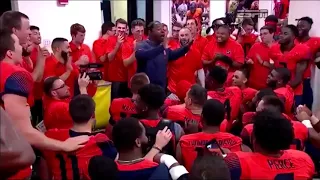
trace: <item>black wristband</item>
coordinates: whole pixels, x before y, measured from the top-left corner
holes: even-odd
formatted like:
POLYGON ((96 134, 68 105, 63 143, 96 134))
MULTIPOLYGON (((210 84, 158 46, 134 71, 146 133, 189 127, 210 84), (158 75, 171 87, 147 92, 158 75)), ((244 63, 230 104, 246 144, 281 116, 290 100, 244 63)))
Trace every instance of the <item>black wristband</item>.
POLYGON ((151 148, 158 150, 160 153, 161 151, 161 149, 156 146, 154 146, 151 148))

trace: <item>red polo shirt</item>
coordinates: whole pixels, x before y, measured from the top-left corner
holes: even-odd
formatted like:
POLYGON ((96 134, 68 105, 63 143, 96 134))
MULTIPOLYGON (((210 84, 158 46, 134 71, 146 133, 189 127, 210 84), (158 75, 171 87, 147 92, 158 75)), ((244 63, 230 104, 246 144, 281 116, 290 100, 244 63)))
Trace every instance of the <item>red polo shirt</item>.
POLYGON ((194 46, 192 46, 190 50, 186 54, 175 61, 173 61, 169 63, 168 74, 168 88, 172 93, 176 94, 176 86, 180 81, 185 80, 189 82, 191 84, 195 84, 196 82, 196 77, 195 72, 200 69, 202 69, 202 66, 201 55, 198 49, 194 46))
POLYGON ((173 50, 174 50, 180 47, 180 44, 178 39, 170 38, 168 42, 168 48, 172 49, 173 50))
POLYGON ((103 68, 100 69, 103 74, 103 79, 107 81, 108 79, 107 74, 108 76, 108 65, 109 63, 108 58, 103 62, 100 61, 100 58, 104 55, 106 54, 106 48, 108 41, 108 39, 98 38, 100 39, 95 40, 92 47, 93 55, 94 53, 97 62, 103 64, 103 68))
POLYGON ((249 87, 259 90, 267 87, 266 81, 269 74, 270 70, 269 68, 264 66, 260 63, 259 62, 256 56, 258 54, 261 58, 264 61, 269 62, 270 60, 269 54, 270 48, 265 44, 261 42, 256 42, 251 48, 247 56, 247 59, 251 59, 255 63, 251 65, 250 66, 250 76, 248 80, 248 83, 249 87))
POLYGON ((242 35, 242 40, 241 44, 244 50, 245 54, 249 54, 248 53, 250 49, 255 43, 258 37, 259 36, 253 33, 250 34, 248 34, 242 35))
MULTIPOLYGON (((33 94, 35 99, 37 100, 42 99, 43 93, 43 80, 39 81, 41 82, 35 82, 34 85, 34 89, 33 94)), ((31 52, 30 57, 33 63, 33 68, 35 68, 37 64, 38 51, 38 47, 34 47, 32 51, 31 52)))
POLYGON ((90 49, 86 44, 81 44, 78 48, 72 41, 68 44, 70 45, 72 60, 74 62, 78 61, 81 56, 83 55, 87 55, 89 59, 89 62, 94 62, 92 55, 92 53, 90 49))
POLYGON ((201 53, 203 52, 208 42, 208 39, 204 37, 203 37, 200 35, 198 35, 194 40, 193 45, 191 45, 195 48, 201 53))
MULTIPOLYGON (((122 59, 124 60, 128 58, 132 55, 133 52, 134 54, 134 40, 132 41, 127 41, 123 43, 122 48, 123 49, 125 49, 125 51, 122 51, 122 59)), ((133 63, 126 67, 127 71, 127 76, 128 86, 130 86, 130 81, 132 77, 133 77, 137 70, 137 64, 136 59, 133 63)))
MULTIPOLYGON (((108 73, 108 77, 111 82, 126 82, 128 78, 128 75, 127 70, 123 63, 123 51, 125 54, 129 54, 132 50, 132 47, 126 43, 128 43, 132 42, 127 40, 127 38, 122 44, 115 56, 115 58, 110 61, 109 60, 108 73)), ((115 48, 117 41, 117 37, 115 36, 111 36, 113 37, 109 37, 109 42, 107 43, 106 52, 107 54, 111 52, 115 48)))
MULTIPOLYGON (((45 66, 43 79, 45 80, 47 77, 54 76, 60 76, 66 72, 67 70, 66 65, 63 64, 58 61, 54 56, 55 55, 52 55, 46 59, 46 63, 45 66)), ((70 88, 70 94, 72 98, 74 94, 74 88, 75 84, 77 81, 79 74, 78 68, 73 64, 72 63, 73 69, 68 78, 64 81, 66 85, 70 88)))
POLYGON ((70 99, 62 100, 58 100, 48 97, 46 97, 46 104, 44 110, 44 124, 47 130, 56 128, 59 129, 68 129, 72 127, 73 123, 73 121, 69 113, 69 105, 70 99))

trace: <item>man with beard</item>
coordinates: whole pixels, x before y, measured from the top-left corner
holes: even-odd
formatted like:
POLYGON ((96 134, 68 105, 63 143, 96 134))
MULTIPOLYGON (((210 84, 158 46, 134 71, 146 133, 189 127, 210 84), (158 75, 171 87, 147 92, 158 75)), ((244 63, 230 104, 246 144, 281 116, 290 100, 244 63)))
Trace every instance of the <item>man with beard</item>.
POLYGON ((53 54, 49 57, 47 58, 44 72, 44 80, 49 77, 52 76, 56 76, 60 78, 70 89, 70 96, 73 97, 75 90, 75 84, 77 79, 79 75, 79 71, 75 64, 72 61, 70 55, 71 51, 70 46, 67 39, 63 38, 55 38, 52 42, 51 49, 52 47, 53 54))
POLYGON ((187 45, 180 48, 176 50, 172 50, 168 47, 168 43, 164 33, 163 26, 160 22, 154 21, 149 24, 147 28, 149 33, 149 38, 145 41, 140 42, 142 43, 137 44, 135 56, 136 56, 138 66, 137 68, 137 72, 145 72, 149 78, 151 83, 159 85, 164 89, 166 88, 167 67, 168 61, 173 61, 183 56, 188 52, 192 42, 188 43, 187 45))
MULTIPOLYGON (((176 84, 183 80, 185 80, 192 84, 196 84, 197 76, 200 81, 202 87, 204 87, 205 83, 205 76, 204 71, 202 67, 201 55, 199 51, 193 46, 192 46, 185 56, 180 57, 177 61, 169 62, 168 71, 168 89, 171 93, 176 94, 176 84)), ((179 33, 179 37, 180 47, 182 47, 188 45, 192 40, 191 31, 187 28, 182 28, 179 33)))
POLYGON ((294 92, 292 88, 290 87, 289 82, 291 78, 291 76, 290 71, 286 68, 277 68, 273 70, 272 70, 268 76, 267 81, 267 85, 274 90, 275 93, 283 100, 284 100, 285 109, 285 113, 289 115, 292 115, 293 113, 294 107, 294 92))
MULTIPOLYGON (((66 129, 71 128, 73 124, 73 120, 70 116, 69 111, 70 94, 69 88, 62 79, 56 76, 52 76, 45 79, 44 84, 44 92, 46 97, 46 101, 44 115, 44 124, 47 130, 50 129, 66 129)), ((87 87, 89 83, 89 78, 84 72, 83 76, 78 78, 79 89, 81 94, 87 94, 87 87)))
POLYGON ((312 28, 313 20, 309 17, 303 17, 298 20, 298 22, 297 27, 299 31, 299 37, 297 37, 297 41, 301 44, 307 45, 310 49, 312 54, 311 61, 304 74, 303 89, 303 93, 302 104, 305 104, 308 108, 312 109, 313 97, 313 93, 310 82, 311 75, 311 71, 314 75, 314 67, 315 63, 319 68, 320 66, 320 38, 318 37, 310 37, 309 33, 311 28, 312 28))
POLYGON ((230 30, 229 26, 225 25, 220 25, 215 33, 215 36, 216 40, 213 40, 208 43, 205 48, 203 52, 202 57, 203 64, 208 66, 208 68, 209 72, 211 68, 217 64, 217 59, 219 59, 220 61, 222 55, 227 56, 232 60, 231 63, 219 61, 225 68, 228 72, 228 76, 226 86, 230 86, 232 83, 232 77, 235 70, 240 69, 240 68, 244 63, 244 52, 241 45, 237 42, 231 39, 230 38, 230 30))
POLYGON ((275 61, 279 62, 280 65, 286 67, 290 70, 291 74, 291 79, 288 84, 292 87, 295 93, 295 105, 297 106, 302 103, 303 85, 304 74, 310 62, 311 56, 310 48, 306 45, 302 44, 295 44, 295 40, 299 35, 299 31, 296 26, 292 25, 287 25, 281 29, 280 39, 278 44, 273 45, 270 50, 270 57, 275 61))

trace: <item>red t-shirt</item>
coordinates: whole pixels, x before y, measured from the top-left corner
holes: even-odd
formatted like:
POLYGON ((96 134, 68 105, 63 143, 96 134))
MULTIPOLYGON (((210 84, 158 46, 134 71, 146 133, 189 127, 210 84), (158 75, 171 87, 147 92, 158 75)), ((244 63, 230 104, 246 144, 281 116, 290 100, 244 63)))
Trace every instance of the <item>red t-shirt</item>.
MULTIPOLYGON (((26 97, 27 98, 32 94, 34 81, 30 73, 28 72, 23 68, 19 66, 11 64, 1 61, 0 64, 0 92, 1 96, 5 94, 14 94, 20 96, 26 97)), ((25 179, 30 177, 32 171, 30 167, 29 167, 20 171, 9 179, 25 179)), ((3 102, 0 104, 3 105, 3 102)))
POLYGON ((192 47, 196 48, 202 55, 204 49, 206 46, 208 42, 208 38, 207 40, 206 38, 201 36, 202 35, 198 35, 194 40, 193 45, 192 43, 192 47))
POLYGON ((289 115, 293 115, 292 114, 294 111, 294 95, 295 95, 293 90, 288 84, 286 87, 282 87, 274 90, 274 91, 277 95, 280 98, 285 100, 284 104, 285 106, 285 113, 289 115))
MULTIPOLYGON (((217 54, 222 54, 227 56, 231 58, 232 60, 242 64, 244 64, 244 52, 241 45, 237 42, 231 39, 229 39, 224 46, 220 46, 215 40, 209 42, 206 46, 203 51, 202 58, 201 57, 202 60, 211 61, 214 59, 217 54)), ((221 65, 225 66, 228 70, 228 75, 227 82, 228 86, 232 80, 233 72, 237 69, 235 69, 224 63, 220 61, 218 62, 215 62, 216 64, 211 64, 213 65, 217 65, 217 64, 218 63, 221 65)))
POLYGON ((202 127, 201 122, 201 115, 197 114, 194 114, 188 109, 183 105, 176 105, 172 106, 169 106, 166 110, 164 114, 164 118, 166 118, 181 125, 183 128, 185 124, 185 123, 193 120, 198 122, 200 128, 202 127))
POLYGON ((310 78, 311 76, 311 67, 314 67, 314 62, 316 53, 319 52, 320 48, 320 38, 318 37, 311 37, 310 39, 304 42, 298 42, 297 40, 297 43, 303 44, 309 47, 312 55, 311 62, 310 62, 308 67, 304 74, 304 78, 310 78))
POLYGON ((233 120, 237 119, 242 101, 242 93, 240 89, 240 88, 233 86, 231 87, 227 87, 223 92, 217 91, 208 91, 208 95, 210 98, 219 100, 221 103, 225 103, 227 99, 229 99, 231 108, 230 118, 228 122, 228 129, 231 127, 232 123, 233 120))
MULTIPOLYGON (((132 41, 125 41, 122 46, 122 49, 126 49, 122 51, 122 59, 124 60, 128 58, 132 55, 133 52, 134 54, 134 40, 132 41)), ((130 86, 130 81, 132 77, 136 74, 137 70, 137 64, 136 59, 133 63, 126 67, 127 72, 127 76, 128 86, 130 86)))
POLYGON ((215 139, 222 148, 226 148, 233 152, 240 151, 241 151, 241 146, 242 142, 241 138, 238 137, 231 134, 222 132, 212 133, 198 132, 200 133, 191 134, 182 136, 180 140, 181 151, 183 162, 183 164, 189 172, 191 170, 193 163, 197 156, 196 147, 199 147, 204 148, 205 145, 210 141, 214 139, 215 139))
POLYGON ((106 48, 108 41, 108 39, 98 38, 100 39, 95 40, 93 44, 92 49, 94 55, 96 59, 96 62, 103 64, 103 68, 100 69, 103 74, 103 80, 108 80, 107 73, 108 75, 108 62, 109 62, 107 57, 106 56, 106 60, 103 62, 100 61, 100 58, 104 55, 106 54, 106 48))
POLYGON ((178 39, 170 38, 168 42, 168 48, 172 49, 173 50, 178 49, 180 46, 179 40, 178 39))
POLYGON ((244 53, 247 54, 248 54, 248 53, 253 45, 254 45, 258 37, 258 35, 253 33, 251 33, 248 35, 249 34, 242 35, 242 40, 241 44, 244 50, 244 53))
POLYGON ((270 69, 264 66, 260 63, 259 62, 256 56, 257 54, 260 55, 261 59, 264 61, 269 62, 270 58, 269 55, 270 47, 269 47, 265 44, 261 42, 257 42, 252 46, 247 55, 247 59, 251 59, 255 63, 251 65, 250 66, 250 76, 248 80, 248 86, 258 90, 262 89, 267 87, 266 81, 268 76, 270 72, 270 69))
MULTIPOLYGON (((129 46, 131 45, 126 45, 126 44, 131 42, 126 39, 122 44, 118 50, 115 56, 115 58, 110 61, 109 62, 108 71, 108 75, 109 81, 114 82, 126 82, 128 77, 127 70, 123 63, 123 56, 122 58, 123 51, 125 51, 124 54, 127 51, 132 51, 132 47, 129 46)), ((106 51, 107 54, 114 50, 115 47, 117 42, 117 38, 116 36, 112 36, 107 40, 109 40, 107 44, 106 51)))
POLYGON ((255 96, 257 92, 257 90, 252 88, 246 87, 248 88, 242 89, 242 103, 243 105, 247 105, 248 103, 252 101, 252 100, 255 96))
MULTIPOLYGON (((39 100, 41 100, 43 95, 43 80, 39 81, 41 82, 35 82, 34 85, 34 92, 33 90, 34 99, 39 100)), ((38 47, 34 47, 32 51, 31 52, 30 57, 33 63, 33 68, 35 68, 37 64, 38 51, 38 47)))
POLYGON ((78 132, 72 131, 68 129, 52 129, 45 133, 47 137, 61 141, 64 141, 69 138, 81 135, 90 135, 89 141, 81 148, 76 151, 70 153, 50 151, 42 151, 50 170, 53 179, 61 180, 64 179, 90 179, 88 171, 88 166, 89 162, 92 157, 102 155, 113 159, 116 157, 117 153, 112 143, 106 135, 100 133, 96 135, 93 135, 89 133, 78 132))
POLYGON ((85 44, 82 44, 78 47, 72 42, 69 43, 71 51, 72 61, 74 63, 79 60, 79 58, 83 55, 87 55, 89 59, 89 61, 90 63, 95 62, 92 56, 92 53, 89 46, 85 44))
POLYGON ((70 99, 62 100, 58 100, 47 97, 45 101, 44 112, 44 124, 47 130, 50 129, 56 129, 54 128, 61 129, 68 129, 72 127, 73 123, 73 121, 69 113, 69 105, 70 99))
MULTIPOLYGON (((46 63, 45 66, 43 79, 45 80, 47 77, 56 76, 60 76, 66 72, 67 70, 66 65, 65 65, 61 63, 52 55, 46 59, 46 63)), ((71 97, 73 97, 75 89, 75 82, 76 84, 78 79, 79 73, 78 68, 73 64, 72 63, 73 69, 68 78, 64 81, 66 85, 70 88, 70 93, 71 97)))
POLYGON ((110 114, 112 118, 114 121, 118 121, 123 117, 129 117, 134 114, 137 114, 136 107, 135 103, 134 102, 131 98, 115 98, 117 99, 113 99, 110 106, 110 114))
POLYGON ((176 87, 177 83, 183 80, 185 80, 192 84, 196 84, 196 77, 195 72, 203 68, 202 67, 201 55, 199 51, 193 47, 186 53, 186 54, 175 61, 169 62, 168 75, 168 88, 171 92, 175 94, 176 92, 176 87))
POLYGON ((259 153, 251 152, 241 152, 229 153, 224 159, 228 166, 230 171, 231 177, 235 179, 312 179, 314 172, 315 167, 312 160, 305 152, 294 150, 283 150, 280 158, 265 156, 259 153))
MULTIPOLYGON (((293 48, 293 49, 287 52, 281 52, 280 48, 280 44, 274 44, 270 49, 270 55, 271 59, 278 61, 281 65, 281 63, 286 63, 287 67, 291 72, 291 80, 295 78, 296 70, 297 63, 298 63, 303 60, 307 60, 311 58, 311 53, 309 47, 305 45, 300 44, 296 44, 293 48)), ((294 89, 295 95, 302 95, 303 91, 303 84, 302 82, 294 89)))

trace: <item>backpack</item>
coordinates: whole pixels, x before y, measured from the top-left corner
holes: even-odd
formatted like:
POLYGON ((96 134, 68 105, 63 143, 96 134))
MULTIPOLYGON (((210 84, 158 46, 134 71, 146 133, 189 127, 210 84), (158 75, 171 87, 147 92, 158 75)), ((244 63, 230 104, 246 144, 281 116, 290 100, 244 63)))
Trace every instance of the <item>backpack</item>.
POLYGON ((174 122, 171 121, 167 119, 161 119, 156 127, 151 127, 144 124, 143 124, 145 128, 146 132, 146 135, 148 139, 148 151, 154 146, 156 139, 157 132, 160 130, 163 130, 166 126, 170 129, 173 134, 173 138, 170 141, 162 150, 162 152, 171 155, 175 155, 175 140, 174 133, 175 131, 174 126, 174 122))

